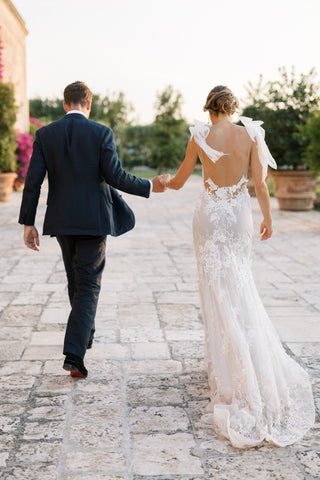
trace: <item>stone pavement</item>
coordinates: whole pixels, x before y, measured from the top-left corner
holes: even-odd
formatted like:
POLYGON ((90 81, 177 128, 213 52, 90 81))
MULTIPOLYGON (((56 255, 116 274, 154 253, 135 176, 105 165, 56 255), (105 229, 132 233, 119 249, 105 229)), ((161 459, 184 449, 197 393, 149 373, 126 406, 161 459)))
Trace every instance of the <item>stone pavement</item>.
MULTIPOLYGON (((279 212, 273 201, 275 236, 267 242, 260 242, 257 235, 254 243, 256 280, 265 305, 289 353, 306 367, 312 379, 317 410, 317 422, 314 429, 300 442, 287 448, 263 447, 241 451, 218 439, 208 425, 201 423, 200 418, 208 399, 208 389, 203 354, 203 328, 200 312, 191 228, 194 205, 201 179, 193 176, 182 190, 153 196, 150 200, 129 196, 129 202, 136 212, 137 224, 133 231, 117 239, 109 238, 107 244, 107 261, 97 318, 97 332, 94 347, 87 355, 88 380, 74 379, 61 369, 63 332, 69 310, 64 271, 57 243, 54 239, 42 238, 40 254, 27 250, 22 241, 22 227, 16 224, 21 194, 14 192, 10 204, 0 204, 0 475, 1 480, 227 480, 250 479, 305 480, 320 478, 320 212, 279 212)), ((261 220, 255 198, 253 202, 256 233, 261 220)), ((42 196, 37 225, 41 225, 45 202, 42 196)))

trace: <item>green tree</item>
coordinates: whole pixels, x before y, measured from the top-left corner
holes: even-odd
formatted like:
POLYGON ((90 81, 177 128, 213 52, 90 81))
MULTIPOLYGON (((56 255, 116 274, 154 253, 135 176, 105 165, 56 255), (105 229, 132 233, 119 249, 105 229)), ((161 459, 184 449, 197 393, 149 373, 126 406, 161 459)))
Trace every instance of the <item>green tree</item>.
POLYGON ((158 94, 155 104, 156 114, 150 134, 150 166, 157 169, 160 174, 166 168, 176 168, 181 161, 183 160, 188 139, 187 126, 185 119, 181 116, 181 108, 183 100, 181 93, 176 91, 170 85, 163 91, 158 94))
POLYGON ((316 177, 320 172, 320 111, 314 111, 309 117, 305 123, 299 127, 299 132, 303 137, 307 144, 304 154, 304 159, 309 168, 314 172, 316 177))
POLYGON ((16 136, 14 128, 16 120, 16 113, 17 109, 15 102, 14 88, 12 84, 5 84, 0 80, 0 96, 1 100, 0 109, 0 173, 15 172, 17 167, 14 154, 16 149, 16 136))
POLYGON ((245 84, 246 98, 244 99, 244 103, 246 107, 257 107, 262 108, 267 102, 267 98, 266 94, 268 87, 269 83, 264 81, 262 73, 260 75, 257 83, 255 86, 250 80, 246 86, 245 84))
POLYGON ((133 112, 133 107, 131 103, 126 100, 124 92, 117 92, 119 93, 108 94, 103 97, 98 94, 94 94, 93 97, 92 107, 90 117, 94 120, 105 124, 116 131, 120 131, 127 125, 130 123, 128 119, 129 115, 133 112))
POLYGON ((276 160, 280 169, 301 169, 306 168, 304 154, 307 144, 306 140, 299 130, 299 126, 304 125, 312 111, 319 107, 319 83, 315 80, 316 74, 315 68, 307 74, 297 75, 293 66, 290 72, 283 66, 279 70, 279 80, 268 82, 264 88, 254 87, 249 84, 247 88, 248 98, 252 102, 243 109, 243 115, 263 120, 266 133, 266 140, 272 154, 276 160))
MULTIPOLYGON (((90 115, 91 119, 105 124, 116 130, 119 130, 129 123, 128 118, 129 114, 133 111, 132 105, 126 101, 125 95, 122 91, 118 93, 108 94, 104 96, 95 93, 93 96, 92 107, 90 115)), ((38 119, 45 123, 57 120, 65 114, 62 103, 62 99, 56 98, 51 99, 47 98, 43 99, 39 98, 30 99, 29 103, 30 111, 30 116, 38 119)))
POLYGON ((145 166, 149 165, 151 153, 150 144, 152 140, 152 135, 153 131, 151 125, 140 126, 138 125, 130 125, 125 128, 121 141, 122 146, 121 151, 121 158, 125 167, 145 166))
POLYGON ((59 119, 65 114, 62 103, 62 100, 58 98, 53 98, 51 99, 47 98, 43 99, 39 97, 28 100, 29 104, 30 116, 36 118, 40 120, 46 124, 59 119))

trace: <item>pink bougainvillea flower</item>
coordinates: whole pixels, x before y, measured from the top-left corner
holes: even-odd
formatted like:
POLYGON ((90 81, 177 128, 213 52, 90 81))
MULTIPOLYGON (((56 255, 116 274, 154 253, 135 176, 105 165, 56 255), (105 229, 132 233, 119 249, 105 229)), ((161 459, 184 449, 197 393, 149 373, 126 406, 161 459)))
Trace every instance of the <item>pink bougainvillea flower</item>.
POLYGON ((16 180, 16 184, 23 184, 25 180, 27 173, 29 165, 32 152, 33 136, 29 134, 19 132, 17 140, 16 159, 17 165, 17 172, 18 176, 16 180))
POLYGON ((40 128, 44 126, 45 124, 38 119, 34 117, 30 117, 30 123, 32 123, 40 128))

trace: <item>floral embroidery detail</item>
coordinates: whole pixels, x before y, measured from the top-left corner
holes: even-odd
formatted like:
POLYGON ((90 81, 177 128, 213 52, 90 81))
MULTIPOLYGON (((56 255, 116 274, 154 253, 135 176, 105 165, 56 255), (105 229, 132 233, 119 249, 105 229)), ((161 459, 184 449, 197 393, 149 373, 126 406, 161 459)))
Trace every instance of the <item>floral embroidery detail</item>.
POLYGON ((208 238, 206 234, 200 238, 199 247, 199 253, 200 263, 206 275, 206 279, 209 285, 213 285, 218 281, 226 277, 233 271, 244 282, 251 277, 251 257, 247 255, 251 248, 251 237, 245 232, 235 232, 234 225, 237 221, 237 210, 243 207, 248 208, 249 195, 246 186, 247 179, 243 176, 238 183, 229 187, 219 187, 210 179, 206 180, 210 187, 203 190, 201 195, 204 200, 204 205, 205 212, 210 221, 214 225, 219 223, 224 227, 212 229, 212 235, 208 238))
POLYGON ((237 184, 220 188, 211 179, 207 180, 207 188, 203 187, 196 206, 193 225, 194 241, 199 277, 199 287, 205 331, 205 357, 208 367, 208 377, 210 388, 210 413, 203 416, 203 421, 213 424, 216 432, 229 439, 234 447, 245 448, 261 444, 265 440, 280 446, 292 444, 304 435, 314 422, 314 406, 308 374, 284 351, 280 340, 263 306, 255 285, 251 269, 252 219, 250 198, 246 186, 246 180, 244 176, 237 184))

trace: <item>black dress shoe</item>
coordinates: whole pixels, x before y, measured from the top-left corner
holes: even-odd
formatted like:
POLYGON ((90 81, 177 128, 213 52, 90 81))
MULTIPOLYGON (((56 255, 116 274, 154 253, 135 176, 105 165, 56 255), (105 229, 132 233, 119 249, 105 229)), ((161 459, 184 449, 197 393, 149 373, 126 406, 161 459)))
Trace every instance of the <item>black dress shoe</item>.
POLYGON ((71 376, 75 377, 86 378, 88 374, 88 372, 84 365, 83 360, 79 357, 72 354, 67 354, 63 365, 63 369, 64 369, 71 372, 71 376))
POLYGON ((87 349, 91 349, 93 344, 93 339, 90 339, 88 343, 87 349))

